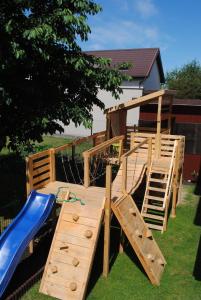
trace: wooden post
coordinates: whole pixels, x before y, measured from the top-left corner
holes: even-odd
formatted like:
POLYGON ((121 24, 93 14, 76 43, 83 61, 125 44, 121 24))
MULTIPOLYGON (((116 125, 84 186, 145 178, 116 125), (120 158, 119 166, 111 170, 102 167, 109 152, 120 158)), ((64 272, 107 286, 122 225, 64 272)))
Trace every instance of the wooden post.
POLYGON ((162 96, 159 96, 158 100, 158 104, 157 121, 157 130, 155 144, 155 154, 156 158, 160 158, 161 148, 161 116, 162 100, 162 96))
POLYGON ((89 160, 89 156, 86 152, 86 154, 84 154, 84 185, 86 188, 90 186, 90 169, 89 160))
POLYGON ((121 139, 119 142, 119 155, 118 158, 120 162, 120 159, 123 154, 123 141, 125 140, 121 139))
POLYGON ((121 255, 124 251, 125 237, 124 231, 123 230, 121 226, 120 237, 119 252, 121 255))
POLYGON ((110 248, 110 232, 111 212, 111 190, 112 174, 112 170, 111 165, 107 165, 106 168, 106 193, 105 206, 104 225, 104 251, 103 270, 103 276, 106 277, 107 277, 109 272, 109 268, 110 248))
POLYGON ((123 193, 127 193, 127 157, 125 157, 123 158, 122 167, 122 191, 123 193))
POLYGON ((56 149, 52 148, 50 150, 50 172, 51 170, 50 174, 50 178, 51 182, 55 181, 56 177, 55 166, 55 150, 56 149))
POLYGON ((169 134, 171 134, 172 128, 171 129, 172 123, 172 112, 173 98, 175 96, 170 96, 169 110, 168 119, 168 126, 169 134))
POLYGON ((28 157, 26 157, 26 181, 27 197, 33 188, 33 162, 32 158, 28 157))
POLYGON ((177 145, 175 161, 175 172, 173 182, 173 189, 172 206, 171 217, 174 218, 176 217, 176 208, 178 193, 178 187, 179 171, 179 161, 180 147, 180 143, 178 140, 177 145))
POLYGON ((109 140, 111 137, 111 125, 110 114, 107 114, 106 117, 106 140, 109 140))
POLYGON ((72 159, 74 162, 75 156, 75 144, 72 144, 72 150, 71 148, 72 152, 71 151, 72 154, 72 159))
POLYGON ((148 138, 148 152, 147 167, 147 177, 148 175, 150 170, 152 157, 152 138, 148 138))

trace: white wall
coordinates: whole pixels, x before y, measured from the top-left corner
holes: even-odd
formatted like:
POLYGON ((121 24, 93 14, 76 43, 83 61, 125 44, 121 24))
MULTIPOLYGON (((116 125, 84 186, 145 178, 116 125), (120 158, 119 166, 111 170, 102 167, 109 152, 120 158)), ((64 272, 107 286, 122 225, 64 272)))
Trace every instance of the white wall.
MULTIPOLYGON (((156 90, 160 89, 160 77, 157 62, 155 62, 150 73, 149 77, 142 83, 140 88, 140 81, 136 80, 131 81, 122 83, 123 94, 120 94, 120 99, 116 100, 112 95, 112 94, 103 90, 99 90, 98 94, 98 98, 105 104, 105 108, 108 108, 114 106, 132 99, 132 98, 136 98, 142 96, 143 90, 156 90)), ((94 106, 93 111, 93 126, 92 131, 93 133, 107 129, 106 128, 106 119, 104 113, 98 107, 94 106)), ((70 125, 64 128, 64 134, 67 135, 83 136, 87 136, 91 134, 91 130, 83 127, 85 126, 80 126, 76 128, 74 124, 70 122, 70 125)), ((128 111, 127 116, 127 125, 131 125, 138 124, 139 116, 139 107, 128 111)))
POLYGON ((160 82, 160 75, 158 67, 156 60, 152 67, 149 77, 145 80, 143 84, 144 90, 159 90, 161 85, 160 82))

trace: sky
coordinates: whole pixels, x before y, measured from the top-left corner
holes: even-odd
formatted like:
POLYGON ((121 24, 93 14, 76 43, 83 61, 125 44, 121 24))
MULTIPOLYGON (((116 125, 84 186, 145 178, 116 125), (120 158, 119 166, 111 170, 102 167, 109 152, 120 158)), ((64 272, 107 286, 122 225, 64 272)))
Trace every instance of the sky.
POLYGON ((91 29, 91 33, 87 42, 81 44, 82 50, 95 50, 118 49, 122 49, 159 47, 160 48, 163 65, 165 73, 174 69, 179 68, 185 64, 191 62, 194 58, 201 63, 201 0, 96 0, 95 2, 102 6, 103 11, 94 16, 90 16, 88 21, 91 29))

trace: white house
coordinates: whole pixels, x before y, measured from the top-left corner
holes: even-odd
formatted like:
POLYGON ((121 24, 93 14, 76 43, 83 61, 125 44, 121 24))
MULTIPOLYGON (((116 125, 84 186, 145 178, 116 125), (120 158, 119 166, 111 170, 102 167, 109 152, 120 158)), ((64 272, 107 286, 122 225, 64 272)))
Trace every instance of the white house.
MULTIPOLYGON (((121 70, 132 77, 132 81, 126 82, 122 82, 121 86, 123 90, 123 94, 120 95, 120 99, 116 100, 110 93, 103 90, 100 90, 98 94, 99 99, 105 104, 105 108, 108 108, 116 104, 121 103, 130 99, 135 98, 141 96, 148 91, 161 89, 161 84, 165 82, 163 68, 159 48, 145 48, 141 49, 136 49, 114 50, 92 51, 86 51, 87 54, 96 56, 101 57, 110 58, 112 62, 111 65, 113 66, 123 62, 128 62, 132 64, 132 67, 127 70, 121 70)), ((86 129, 82 126, 76 128, 73 123, 66 127, 64 134, 68 135, 85 136, 100 131, 105 130, 106 125, 104 112, 98 108, 99 107, 94 106, 93 111, 93 125, 92 130, 86 129)), ((138 124, 139 116, 139 108, 135 108, 134 110, 129 111, 127 118, 128 125, 138 124)))

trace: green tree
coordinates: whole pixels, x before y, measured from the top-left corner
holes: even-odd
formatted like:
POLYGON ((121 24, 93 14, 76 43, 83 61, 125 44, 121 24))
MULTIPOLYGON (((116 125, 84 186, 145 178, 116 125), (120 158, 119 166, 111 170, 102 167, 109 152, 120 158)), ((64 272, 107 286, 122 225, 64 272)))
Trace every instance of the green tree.
POLYGON ((185 99, 189 98, 196 99, 201 99, 201 65, 195 60, 193 60, 193 61, 185 65, 179 69, 175 69, 171 72, 167 73, 166 78, 167 85, 169 89, 174 89, 178 91, 177 93, 177 97, 185 99))
POLYGON ((83 0, 1 0, 0 11, 0 85, 3 89, 0 100, 0 147, 5 146, 6 140, 10 140, 8 146, 15 150, 19 145, 27 145, 32 141, 41 141, 43 134, 52 134, 57 131, 62 132, 63 128, 58 124, 58 120, 67 126, 71 120, 76 124, 88 124, 91 117, 92 106, 96 105, 103 109, 104 105, 97 97, 98 88, 104 89, 111 92, 117 99, 121 90, 119 86, 125 77, 116 69, 110 69, 110 60, 89 56, 82 52, 78 41, 87 41, 90 30, 87 21, 88 16, 97 14, 102 8, 93 1, 83 0))

